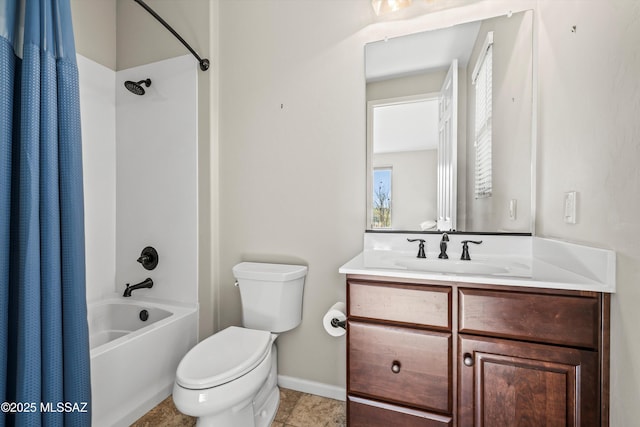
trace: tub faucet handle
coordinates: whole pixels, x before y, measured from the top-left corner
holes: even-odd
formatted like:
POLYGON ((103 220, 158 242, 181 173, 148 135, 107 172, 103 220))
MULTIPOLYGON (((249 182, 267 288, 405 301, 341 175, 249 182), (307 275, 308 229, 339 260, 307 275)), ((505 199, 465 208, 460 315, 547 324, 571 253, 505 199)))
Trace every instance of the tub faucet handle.
POLYGON ((141 264, 147 270, 153 270, 157 266, 159 258, 158 253, 153 247, 147 245, 142 251, 140 257, 137 258, 137 262, 141 264))

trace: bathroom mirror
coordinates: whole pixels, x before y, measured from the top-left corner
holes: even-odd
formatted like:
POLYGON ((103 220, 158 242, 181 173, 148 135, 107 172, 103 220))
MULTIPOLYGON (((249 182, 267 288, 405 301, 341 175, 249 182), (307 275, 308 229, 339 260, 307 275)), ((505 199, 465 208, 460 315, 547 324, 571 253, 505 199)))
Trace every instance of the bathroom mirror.
POLYGON ((365 46, 365 62, 367 109, 367 231, 449 231, 505 233, 531 233, 533 225, 532 202, 533 141, 533 11, 516 13, 370 43, 365 46))

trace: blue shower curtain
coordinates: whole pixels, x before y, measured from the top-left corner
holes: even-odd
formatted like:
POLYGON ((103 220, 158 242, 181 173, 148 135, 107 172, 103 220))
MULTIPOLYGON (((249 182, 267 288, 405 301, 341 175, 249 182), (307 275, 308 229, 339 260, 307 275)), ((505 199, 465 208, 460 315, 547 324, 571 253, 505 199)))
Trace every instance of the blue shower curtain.
POLYGON ((78 75, 69 0, 0 0, 0 426, 90 426, 90 368, 85 286, 83 197, 78 75))

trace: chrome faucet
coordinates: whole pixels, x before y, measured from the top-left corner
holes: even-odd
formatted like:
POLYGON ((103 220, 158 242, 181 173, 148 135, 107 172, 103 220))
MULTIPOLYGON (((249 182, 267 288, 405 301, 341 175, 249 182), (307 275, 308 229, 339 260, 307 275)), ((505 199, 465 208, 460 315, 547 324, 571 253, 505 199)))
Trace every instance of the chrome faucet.
POLYGON ((138 289, 147 288, 152 288, 153 286, 153 281, 150 277, 144 280, 144 281, 134 285, 126 284, 126 289, 124 290, 123 297, 130 297, 132 292, 133 291, 138 289))
POLYGON ((447 242, 449 242, 449 238, 447 233, 443 233, 442 238, 440 244, 440 253, 438 257, 440 259, 447 259, 449 258, 446 252, 447 250, 447 242))

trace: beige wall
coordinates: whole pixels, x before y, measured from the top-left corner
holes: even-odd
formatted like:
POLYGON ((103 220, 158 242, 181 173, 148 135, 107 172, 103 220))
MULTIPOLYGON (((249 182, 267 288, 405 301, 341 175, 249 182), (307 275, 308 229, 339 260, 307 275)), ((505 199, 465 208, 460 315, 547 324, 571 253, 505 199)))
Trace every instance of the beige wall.
POLYGON ((539 3, 539 71, 540 97, 539 116, 538 199, 537 230, 539 235, 561 238, 613 249, 617 252, 617 293, 612 297, 611 316, 611 426, 636 426, 640 417, 640 363, 637 356, 640 352, 640 250, 640 165, 640 34, 640 3, 629 0, 585 1, 548 1, 539 3), (564 191, 578 191, 578 224, 570 225, 563 223, 563 203, 564 191))
POLYGON ((359 18, 370 11, 370 3, 358 1, 340 2, 340 12, 336 13, 335 2, 318 1, 229 1, 220 1, 220 82, 220 289, 220 327, 241 323, 241 309, 238 289, 233 286, 232 266, 241 261, 269 261, 307 264, 309 268, 304 290, 303 321, 297 329, 283 334, 278 338, 279 374, 341 386, 345 383, 345 338, 332 338, 323 331, 322 315, 334 302, 345 298, 345 280, 338 272, 339 266, 361 250, 365 208, 365 113, 363 71, 363 43, 356 35, 365 23, 359 18))
MULTIPOLYGON (((129 68, 139 65, 188 54, 188 50, 158 21, 133 0, 117 0, 117 66, 118 70, 129 68)), ((209 11, 212 2, 205 0, 178 1, 174 0, 145 0, 146 4, 150 7, 177 31, 201 57, 206 57, 210 54, 209 11)))
POLYGON ((397 230, 413 230, 420 229, 420 224, 426 221, 436 221, 437 213, 436 205, 437 195, 437 149, 425 150, 383 153, 374 154, 372 159, 373 167, 391 167, 393 171, 391 185, 392 202, 391 207, 391 228, 397 230))
POLYGON ((76 52, 115 71, 116 69, 116 2, 112 0, 70 0, 76 48, 76 52))
POLYGON ((467 178, 467 230, 488 230, 512 232, 531 232, 531 156, 532 74, 533 22, 532 11, 507 17, 503 16, 483 21, 467 68, 466 79, 468 89, 467 164, 469 165, 467 178), (475 199, 475 147, 475 87, 472 83, 472 74, 489 30, 494 32, 493 58, 492 141, 492 196, 484 198, 475 199), (516 219, 509 218, 509 200, 517 200, 516 219))
POLYGON ((442 69, 434 71, 389 79, 371 82, 366 83, 366 100, 368 101, 393 98, 431 93, 438 93, 441 89, 445 78, 447 74, 447 69, 442 69))
MULTIPOLYGON (((219 97, 216 83, 209 83, 211 119, 204 118, 214 129, 219 119, 220 145, 219 158, 212 130, 211 151, 201 152, 204 180, 208 184, 208 165, 211 157, 211 202, 214 221, 210 232, 200 229, 212 243, 201 251, 201 269, 220 263, 211 287, 201 278, 201 307, 207 326, 219 317, 219 327, 240 323, 240 300, 231 275, 231 267, 240 260, 299 262, 309 265, 302 326, 280 337, 280 369, 282 374, 344 386, 344 340, 329 338, 321 329, 321 315, 335 300, 344 299, 344 279, 336 269, 361 249, 365 217, 365 99, 362 46, 366 42, 445 25, 449 23, 537 5, 535 18, 539 81, 537 196, 537 234, 612 248, 618 253, 618 292, 612 300, 611 403, 612 426, 633 426, 640 417, 640 333, 640 266, 638 243, 640 239, 640 167, 640 78, 640 6, 634 0, 487 1, 466 9, 452 9, 407 20, 372 24, 368 0, 340 1, 341 9, 336 11, 336 2, 271 0, 255 1, 220 0, 195 2, 208 11, 187 7, 166 18, 179 27, 192 19, 205 27, 183 35, 199 49, 202 35, 212 41, 205 49, 216 50, 219 29, 220 52, 214 56, 210 81, 220 78, 219 97), (571 190, 579 191, 578 225, 565 225, 562 220, 563 192, 571 190), (211 25, 187 14, 207 12, 211 25), (216 179, 220 177, 220 207, 216 208, 216 179), (211 304, 211 294, 216 297, 215 314, 211 304), (214 251, 217 241, 221 247, 219 258, 214 251), (218 211, 220 220, 219 235, 215 220, 218 211)), ((124 40, 141 34, 141 21, 134 21, 135 29, 118 28, 118 38, 124 40)), ((76 40, 92 27, 76 28, 76 40)), ((119 64, 134 65, 128 53, 119 64)), ((149 1, 159 9, 170 2, 149 1)))

